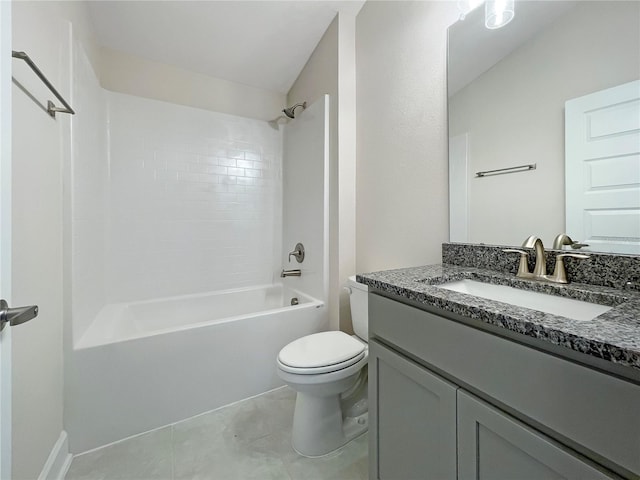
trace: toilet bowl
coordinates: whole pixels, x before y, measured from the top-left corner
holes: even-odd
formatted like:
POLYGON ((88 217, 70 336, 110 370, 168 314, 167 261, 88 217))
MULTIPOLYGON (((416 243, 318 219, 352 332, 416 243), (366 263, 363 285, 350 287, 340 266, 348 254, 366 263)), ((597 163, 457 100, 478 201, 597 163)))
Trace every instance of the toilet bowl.
POLYGON ((297 394, 293 421, 292 442, 294 449, 303 456, 314 457, 325 455, 339 448, 366 431, 368 426, 367 379, 368 345, 367 286, 356 282, 355 277, 350 277, 346 288, 349 292, 354 329, 356 335, 352 336, 340 331, 321 332, 300 338, 286 345, 280 352, 277 358, 278 374, 297 394))

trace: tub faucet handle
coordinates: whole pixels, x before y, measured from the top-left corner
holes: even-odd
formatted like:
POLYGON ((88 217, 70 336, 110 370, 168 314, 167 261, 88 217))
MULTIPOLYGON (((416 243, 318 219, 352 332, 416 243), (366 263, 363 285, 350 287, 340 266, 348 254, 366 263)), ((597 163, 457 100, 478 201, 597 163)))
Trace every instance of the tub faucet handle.
POLYGON ((305 251, 304 247, 302 243, 297 243, 295 247, 295 250, 291 252, 288 255, 288 259, 290 263, 291 260, 291 256, 295 257, 298 263, 302 263, 305 257, 305 251))

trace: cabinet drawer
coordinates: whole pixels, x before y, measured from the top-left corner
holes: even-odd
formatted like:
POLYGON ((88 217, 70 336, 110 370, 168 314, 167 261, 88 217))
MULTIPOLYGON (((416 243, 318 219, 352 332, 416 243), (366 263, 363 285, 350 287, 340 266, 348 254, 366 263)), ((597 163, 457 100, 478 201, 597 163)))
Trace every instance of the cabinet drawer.
POLYGON ((420 359, 428 366, 443 372, 456 383, 474 391, 536 426, 544 426, 546 432, 598 462, 608 466, 612 463, 640 477, 640 386, 500 337, 375 294, 369 294, 370 336, 384 341, 420 359))

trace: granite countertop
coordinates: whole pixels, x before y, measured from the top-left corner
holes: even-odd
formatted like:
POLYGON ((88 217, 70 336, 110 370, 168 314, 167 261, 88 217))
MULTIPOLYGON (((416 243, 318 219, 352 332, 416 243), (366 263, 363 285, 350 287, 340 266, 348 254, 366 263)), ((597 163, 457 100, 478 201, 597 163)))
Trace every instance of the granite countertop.
POLYGON ((640 371, 640 292, 576 283, 561 285, 520 279, 511 274, 476 268, 442 264, 362 274, 357 275, 357 280, 374 289, 499 327, 627 367, 640 371), (475 279, 490 283, 505 285, 612 306, 613 308, 592 320, 580 321, 440 288, 433 285, 462 279, 475 279))

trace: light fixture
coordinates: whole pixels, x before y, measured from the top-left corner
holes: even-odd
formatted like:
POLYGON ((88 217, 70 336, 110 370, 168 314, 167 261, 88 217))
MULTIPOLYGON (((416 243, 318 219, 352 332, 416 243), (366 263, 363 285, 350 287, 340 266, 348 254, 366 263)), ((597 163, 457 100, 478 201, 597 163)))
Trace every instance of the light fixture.
POLYGON ((486 0, 485 5, 485 26, 489 29, 497 29, 502 27, 509 23, 514 17, 514 6, 515 0, 486 0))
POLYGON ((460 20, 464 20, 467 14, 482 4, 485 0, 458 0, 457 5, 460 12, 460 20))

